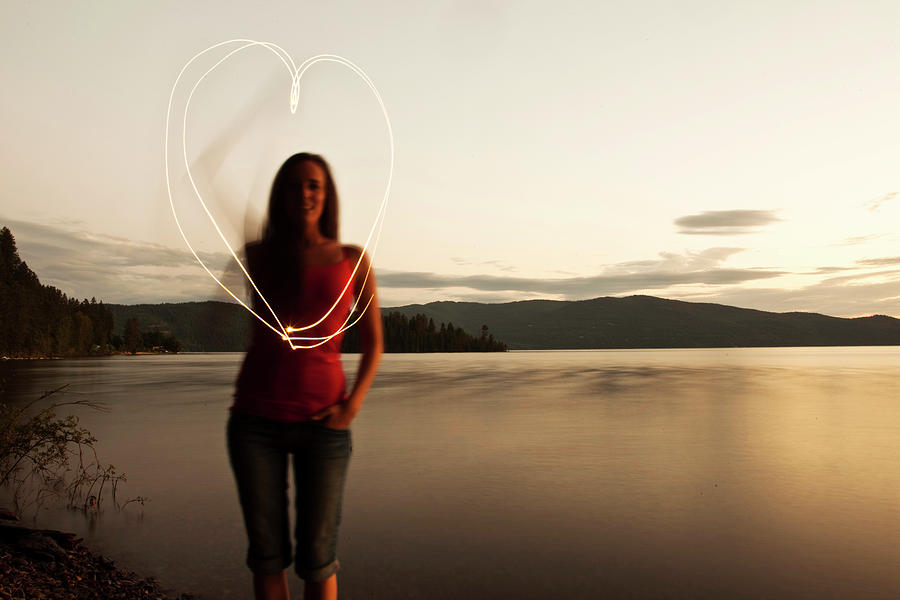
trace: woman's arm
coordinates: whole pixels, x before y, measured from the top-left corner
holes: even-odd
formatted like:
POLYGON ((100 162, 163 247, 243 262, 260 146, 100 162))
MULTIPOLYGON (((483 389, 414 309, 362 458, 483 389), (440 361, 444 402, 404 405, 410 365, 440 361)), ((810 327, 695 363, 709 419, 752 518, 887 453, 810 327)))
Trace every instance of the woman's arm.
POLYGON ((351 392, 344 401, 317 414, 314 418, 324 418, 326 426, 338 429, 348 428, 350 423, 359 411, 374 379, 383 349, 382 322, 377 296, 375 277, 367 256, 356 246, 344 246, 354 265, 363 256, 354 278, 354 292, 359 300, 358 305, 360 309, 369 304, 356 326, 360 327, 361 347, 361 355, 355 380, 351 392))
POLYGON ((353 388, 345 403, 354 415, 358 412, 374 379, 383 350, 382 320, 377 295, 374 270, 372 270, 367 256, 358 247, 348 246, 353 263, 363 256, 355 277, 355 291, 361 308, 369 302, 368 307, 359 322, 361 341, 361 355, 353 388))

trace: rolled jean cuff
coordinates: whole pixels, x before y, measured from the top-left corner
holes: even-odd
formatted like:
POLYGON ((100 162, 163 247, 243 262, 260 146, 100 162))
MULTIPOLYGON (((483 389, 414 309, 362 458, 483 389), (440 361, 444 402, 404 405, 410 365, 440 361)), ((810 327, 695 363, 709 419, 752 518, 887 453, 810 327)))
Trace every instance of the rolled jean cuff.
POLYGON ((279 557, 264 559, 254 559, 248 556, 246 564, 254 574, 262 575, 279 573, 288 567, 291 563, 290 559, 286 559, 279 557))
POLYGON ((313 569, 302 569, 299 564, 295 564, 295 569, 298 576, 305 581, 314 582, 322 582, 338 572, 340 568, 340 562, 336 559, 324 566, 313 569))

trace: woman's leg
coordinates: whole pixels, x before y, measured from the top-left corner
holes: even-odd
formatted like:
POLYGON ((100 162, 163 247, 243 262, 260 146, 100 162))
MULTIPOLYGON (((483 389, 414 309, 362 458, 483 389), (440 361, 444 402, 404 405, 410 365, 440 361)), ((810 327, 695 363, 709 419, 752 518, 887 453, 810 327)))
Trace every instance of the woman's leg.
POLYGON ((254 574, 254 590, 256 600, 289 600, 289 591, 286 572, 284 570, 279 573, 267 574, 254 574))
POLYGON ((329 429, 317 422, 305 424, 303 435, 294 450, 293 462, 296 485, 296 550, 295 567, 298 575, 306 582, 307 598, 335 598, 337 586, 336 574, 340 566, 337 559, 336 550, 344 484, 351 452, 350 431, 329 429))
POLYGON ((337 575, 335 574, 323 581, 315 582, 310 581, 305 582, 304 595, 304 600, 337 600, 337 575))
POLYGON ((280 424, 259 418, 233 414, 228 423, 228 446, 230 462, 235 476, 249 544, 247 564, 254 573, 254 587, 257 598, 283 600, 289 597, 284 570, 291 562, 291 546, 289 537, 287 507, 287 451, 281 440, 280 424))

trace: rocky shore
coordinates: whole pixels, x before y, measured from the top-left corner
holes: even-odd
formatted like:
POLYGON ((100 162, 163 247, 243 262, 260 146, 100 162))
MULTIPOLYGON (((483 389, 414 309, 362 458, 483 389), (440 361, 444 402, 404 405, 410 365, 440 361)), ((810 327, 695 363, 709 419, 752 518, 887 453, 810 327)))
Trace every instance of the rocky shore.
POLYGON ((32 529, 11 521, 0 520, 0 600, 67 600, 71 599, 148 600, 193 600, 193 596, 186 594, 176 596, 166 592, 157 581, 117 568, 114 562, 89 551, 74 534, 54 530, 32 529))

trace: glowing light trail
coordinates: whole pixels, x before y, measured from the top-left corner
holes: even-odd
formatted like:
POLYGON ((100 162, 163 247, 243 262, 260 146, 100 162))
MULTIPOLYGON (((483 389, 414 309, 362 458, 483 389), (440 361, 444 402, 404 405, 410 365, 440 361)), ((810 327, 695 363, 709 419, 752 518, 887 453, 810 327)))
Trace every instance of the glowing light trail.
MULTIPOLYGON (((174 219, 181 235, 196 260, 226 293, 289 344, 292 349, 317 347, 350 328, 362 317, 372 302, 371 296, 363 309, 352 323, 348 323, 361 298, 355 298, 352 308, 344 322, 335 332, 323 337, 306 337, 288 335, 293 332, 308 330, 320 324, 334 311, 349 288, 357 273, 374 234, 375 238, 370 254, 374 259, 383 226, 385 211, 391 188, 394 164, 394 143, 391 123, 379 92, 372 81, 362 69, 350 61, 338 55, 324 54, 310 57, 297 67, 288 53, 274 43, 243 39, 234 39, 218 43, 194 55, 182 68, 177 77, 170 93, 167 111, 165 135, 165 167, 167 190, 174 219), (252 278, 221 230, 198 190, 191 173, 187 153, 187 119, 191 100, 200 83, 221 64, 237 53, 254 46, 262 46, 277 56, 288 71, 292 79, 289 105, 291 114, 295 114, 299 100, 299 83, 304 73, 316 62, 336 62, 347 67, 365 82, 375 97, 383 114, 388 131, 390 154, 390 165, 387 182, 377 215, 358 259, 344 287, 330 308, 316 321, 306 325, 285 327, 252 278), (208 268, 190 243, 178 216, 173 196, 169 168, 169 133, 173 100, 178 85, 189 66, 202 56, 222 46, 238 43, 242 45, 232 50, 204 72, 192 87, 185 104, 182 122, 182 150, 186 172, 195 196, 224 244, 248 281, 268 309, 280 329, 273 326, 239 298, 208 268), (321 340, 313 344, 295 344, 294 341, 307 341, 321 340)), ((364 289, 372 268, 370 259, 360 291, 364 289)))

